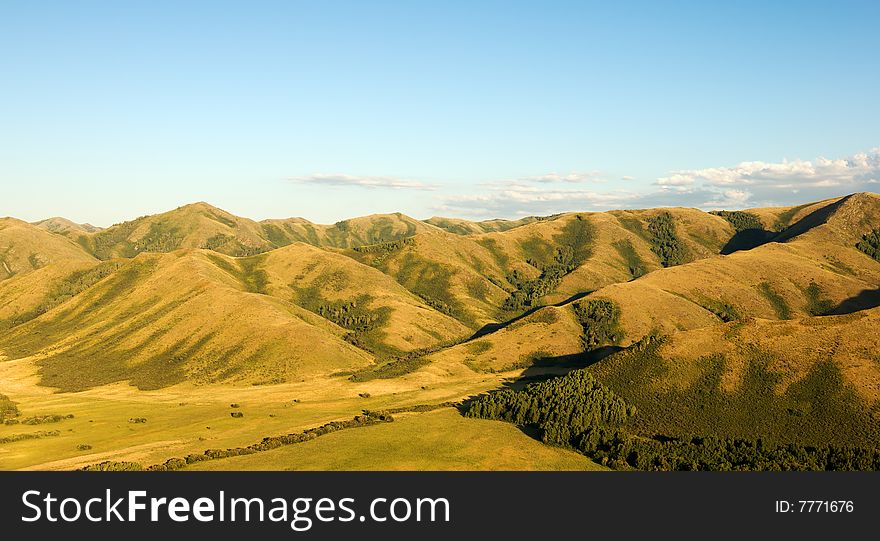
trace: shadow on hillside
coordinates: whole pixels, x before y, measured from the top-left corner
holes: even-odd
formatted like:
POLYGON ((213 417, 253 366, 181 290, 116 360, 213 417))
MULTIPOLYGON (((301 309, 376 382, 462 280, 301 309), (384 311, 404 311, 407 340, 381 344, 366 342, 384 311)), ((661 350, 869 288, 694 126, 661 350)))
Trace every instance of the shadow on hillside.
MULTIPOLYGON (((517 379, 505 382, 501 389, 521 390, 528 384, 547 380, 562 376, 573 370, 585 368, 597 363, 614 354, 626 348, 618 346, 605 346, 594 350, 568 355, 541 358, 523 372, 517 379)), ((522 433, 538 441, 542 441, 542 433, 540 429, 532 426, 515 425, 522 433)), ((472 402, 495 391, 489 391, 488 393, 472 396, 464 400, 455 407, 460 415, 464 416, 472 402)))
POLYGON ((775 232, 763 229, 748 229, 738 232, 729 240, 721 250, 719 254, 728 255, 738 251, 753 249, 774 240, 777 234, 775 232))
POLYGON ((790 226, 779 232, 762 229, 747 229, 736 233, 725 245, 720 251, 720 255, 728 255, 738 251, 749 250, 770 242, 785 242, 827 222, 837 209, 852 196, 846 196, 839 200, 814 211, 790 226))
POLYGON ((591 351, 574 354, 539 358, 515 380, 506 382, 504 388, 521 389, 531 382, 543 381, 564 375, 571 371, 588 367, 625 348, 618 346, 605 346, 591 351))
POLYGON ((857 295, 841 302, 829 315, 841 315, 848 314, 880 306, 880 289, 874 290, 864 290, 857 295))
POLYGON ((512 324, 525 318, 539 310, 548 306, 560 307, 572 302, 579 300, 589 295, 593 291, 587 291, 578 293, 564 300, 554 304, 548 305, 541 305, 533 307, 519 315, 509 320, 503 322, 486 324, 478 330, 470 337, 466 341, 474 340, 502 329, 512 324))
POLYGON ((784 242, 805 233, 814 228, 825 224, 838 208, 844 204, 852 196, 850 195, 842 198, 838 201, 825 206, 809 214, 794 224, 780 232, 773 240, 775 242, 784 242))

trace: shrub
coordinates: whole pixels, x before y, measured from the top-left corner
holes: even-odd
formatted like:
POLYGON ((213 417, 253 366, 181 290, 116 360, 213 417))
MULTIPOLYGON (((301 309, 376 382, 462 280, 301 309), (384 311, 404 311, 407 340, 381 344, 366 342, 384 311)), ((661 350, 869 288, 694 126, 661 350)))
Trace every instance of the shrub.
POLYGON ((100 463, 87 466, 80 469, 83 471, 141 471, 145 468, 140 464, 136 462, 121 461, 123 462, 111 461, 105 461, 100 463))
POLYGON ((863 236, 856 246, 858 249, 874 259, 880 261, 880 229, 874 229, 874 230, 863 235, 863 236))
POLYGON ((791 310, 783 297, 773 290, 772 286, 768 282, 764 282, 759 285, 759 290, 772 306, 778 318, 782 320, 786 320, 791 318, 791 310))
POLYGON ((677 235, 673 215, 667 211, 664 211, 648 220, 648 229, 651 235, 651 249, 658 257, 662 266, 667 267, 678 265, 686 262, 687 256, 687 251, 685 246, 677 235))
POLYGON ((580 301, 574 304, 574 312, 583 329, 583 343, 586 350, 591 350, 604 345, 615 344, 621 340, 622 333, 618 325, 619 321, 620 311, 612 301, 605 299, 589 299, 591 300, 580 301))
POLYGON ((835 307, 832 301, 823 297, 823 292, 821 288, 815 281, 811 281, 809 285, 803 290, 807 300, 807 312, 813 316, 819 316, 828 315, 833 312, 835 307))
POLYGON ((17 406, 17 403, 13 401, 8 397, 6 395, 0 394, 0 422, 5 422, 12 419, 12 418, 20 416, 20 412, 17 406))
POLYGON ((34 416, 23 419, 20 423, 27 425, 34 425, 60 422, 60 421, 73 418, 74 416, 72 413, 67 415, 46 415, 34 416))

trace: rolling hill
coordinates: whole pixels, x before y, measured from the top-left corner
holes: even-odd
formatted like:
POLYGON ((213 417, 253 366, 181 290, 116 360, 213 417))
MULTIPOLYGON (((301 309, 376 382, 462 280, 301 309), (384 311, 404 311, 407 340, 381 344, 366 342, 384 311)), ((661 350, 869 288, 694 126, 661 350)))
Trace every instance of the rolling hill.
POLYGON ((56 262, 92 262, 96 260, 72 241, 60 235, 56 235, 46 230, 13 218, 0 218, 0 280, 4 280, 16 275, 26 274, 56 262))
MULTIPOLYGON (((126 409, 140 407, 142 393, 263 396, 278 407, 290 407, 291 388, 309 399, 308 414, 299 421, 306 428, 358 413, 361 401, 390 410, 465 400, 507 384, 513 389, 547 377, 559 389, 579 389, 585 373, 634 412, 626 430, 635 440, 688 446, 691 437, 763 439, 783 444, 880 446, 880 364, 876 330, 880 318, 880 195, 856 194, 799 206, 711 212, 677 208, 562 214, 549 217, 479 222, 442 218, 419 221, 400 214, 374 215, 321 226, 298 218, 255 222, 200 202, 99 230, 57 218, 31 224, 11 218, 0 219, 0 364, 14 377, 0 382, 0 393, 27 409, 44 401, 45 388, 90 404, 106 390, 125 388, 126 409)), ((238 447, 257 434, 231 428, 222 441, 238 447)), ((151 461, 172 457, 151 450, 151 461)), ((590 447, 591 460, 608 456, 590 447)), ((197 440, 177 447, 198 450, 197 440)))
POLYGON ((296 218, 277 220, 266 220, 260 223, 266 239, 277 246, 281 246, 296 242, 302 242, 320 247, 341 248, 353 248, 361 246, 404 239, 426 231, 432 231, 434 227, 399 213, 393 214, 380 214, 344 220, 331 225, 315 224, 301 218, 296 218))

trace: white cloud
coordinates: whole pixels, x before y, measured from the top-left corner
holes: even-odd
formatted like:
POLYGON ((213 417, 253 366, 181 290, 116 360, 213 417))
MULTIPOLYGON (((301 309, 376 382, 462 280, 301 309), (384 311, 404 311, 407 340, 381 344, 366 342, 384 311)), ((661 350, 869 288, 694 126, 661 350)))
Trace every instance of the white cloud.
POLYGON ((630 206, 641 197, 638 193, 622 191, 605 192, 577 189, 547 189, 535 186, 516 184, 510 184, 505 187, 497 187, 483 193, 470 195, 458 195, 446 197, 436 209, 442 212, 482 218, 489 217, 508 216, 545 215, 571 211, 580 211, 603 210, 610 208, 620 208, 630 206))
POLYGON ((702 193, 711 194, 704 202, 692 201, 695 205, 702 208, 742 208, 747 206, 792 204, 792 196, 797 195, 797 201, 817 200, 850 193, 869 190, 880 178, 880 147, 839 159, 818 158, 814 160, 784 160, 780 162, 766 162, 758 161, 742 162, 736 166, 674 171, 654 182, 663 191, 675 191, 695 194, 702 193))
MULTIPOLYGON (((744 162, 735 166, 673 171, 655 181, 654 188, 637 191, 636 184, 627 184, 632 190, 605 191, 569 188, 563 184, 551 185, 556 182, 565 182, 565 176, 553 173, 539 177, 529 177, 510 182, 485 183, 483 193, 468 195, 453 195, 443 198, 436 211, 482 218, 550 214, 572 211, 597 211, 621 208, 644 208, 670 206, 698 207, 706 210, 721 209, 738 209, 761 206, 782 206, 820 200, 855 192, 875 190, 880 180, 880 147, 845 158, 784 161, 775 163, 761 162, 744 162)), ((580 178, 597 178, 592 174, 580 178)))
POLYGON ((564 174, 552 172, 537 176, 523 177, 517 180, 527 182, 550 183, 564 182, 569 183, 600 182, 604 180, 601 177, 601 173, 597 171, 592 171, 588 172, 572 172, 564 174))
POLYGON ((876 148, 868 152, 856 154, 847 158, 833 160, 821 157, 815 160, 799 160, 771 163, 758 161, 744 162, 732 167, 721 167, 693 170, 674 171, 668 176, 659 178, 655 184, 662 186, 688 185, 699 182, 712 186, 761 186, 786 189, 791 186, 808 187, 830 187, 853 185, 880 177, 880 148, 876 148))
POLYGON ((436 187, 418 181, 389 176, 362 176, 343 174, 326 174, 320 173, 311 175, 291 178, 294 182, 331 186, 351 186, 369 188, 410 189, 425 190, 432 190, 436 187))

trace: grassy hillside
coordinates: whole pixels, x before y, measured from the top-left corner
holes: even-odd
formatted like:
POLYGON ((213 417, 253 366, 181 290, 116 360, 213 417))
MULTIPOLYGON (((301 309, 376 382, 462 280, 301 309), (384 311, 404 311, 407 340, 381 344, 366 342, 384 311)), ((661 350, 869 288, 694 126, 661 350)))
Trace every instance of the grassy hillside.
POLYGON ((452 233, 462 235, 468 235, 485 233, 506 231, 545 218, 531 217, 527 217, 516 220, 508 220, 498 219, 479 221, 471 221, 455 218, 437 217, 433 217, 423 221, 452 233))
POLYGON ((0 282, 13 276, 26 274, 47 266, 52 263, 81 262, 94 262, 94 258, 73 242, 62 236, 53 234, 41 228, 13 218, 0 218, 0 282))
POLYGON ((470 330, 457 320, 430 307, 422 299, 410 292, 390 277, 369 266, 363 265, 343 255, 332 253, 301 243, 297 243, 265 254, 261 268, 266 277, 265 293, 290 301, 327 319, 349 331, 349 342, 380 355, 398 355, 409 351, 428 348, 470 335, 470 330))
MULTIPOLYGON (((713 328, 721 323, 745 321, 750 319, 789 320, 805 317, 855 313, 880 305, 880 263, 856 247, 863 231, 870 230, 880 217, 875 196, 857 196, 833 208, 826 222, 806 231, 784 243, 771 243, 725 256, 716 255, 678 266, 658 269, 635 280, 607 285, 579 300, 539 310, 479 338, 430 355, 425 360, 443 367, 458 362, 478 372, 533 368, 560 363, 584 363, 590 361, 581 355, 583 329, 576 322, 574 306, 590 299, 608 299, 619 312, 617 346, 632 344, 649 335, 669 335, 688 330, 713 328)), ((590 219, 601 224, 609 215, 590 215, 590 219)), ((807 215, 836 201, 805 211, 807 215)), ((600 225, 594 229, 600 233, 605 229, 600 225)), ((531 226, 520 228, 521 233, 531 226)))
POLYGON ((142 389, 159 388, 185 381, 208 383, 216 381, 238 381, 256 384, 274 383, 330 372, 355 369, 372 363, 371 355, 343 341, 344 329, 291 303, 260 293, 259 271, 246 260, 216 259, 223 257, 200 251, 189 251, 166 255, 144 254, 132 260, 124 261, 112 272, 78 295, 0 336, 0 350, 8 359, 37 355, 42 384, 70 391, 126 380, 142 389))
POLYGON ((204 203, 194 203, 159 215, 147 216, 118 224, 99 232, 79 235, 76 240, 87 250, 98 258, 105 260, 117 257, 131 258, 143 252, 165 253, 180 249, 204 248, 230 255, 241 256, 257 254, 268 250, 275 246, 264 238, 259 224, 250 220, 238 217, 204 203))
POLYGON ((31 224, 53 233, 67 234, 69 235, 73 234, 94 233, 102 229, 87 223, 83 224, 79 224, 67 219, 60 217, 53 217, 36 222, 31 224))
POLYGON ((301 218, 266 220, 260 223, 265 238, 277 246, 281 246, 297 242, 301 242, 321 247, 344 248, 352 248, 360 246, 403 239, 434 228, 424 223, 399 213, 373 215, 345 220, 329 225, 315 224, 301 218))
POLYGON ((505 266, 495 256, 490 250, 472 238, 455 235, 436 228, 411 238, 365 246, 344 252, 350 257, 362 263, 376 268, 390 276, 433 308, 456 319, 473 329, 499 320, 501 306, 513 288, 506 279, 505 266))
POLYGON ((760 438, 781 443, 826 444, 880 446, 880 365, 876 353, 880 338, 873 331, 880 322, 880 312, 874 309, 852 315, 805 318, 793 321, 775 322, 755 320, 684 332, 612 356, 588 369, 596 378, 638 409, 637 427, 643 434, 696 435, 727 437, 760 438))

